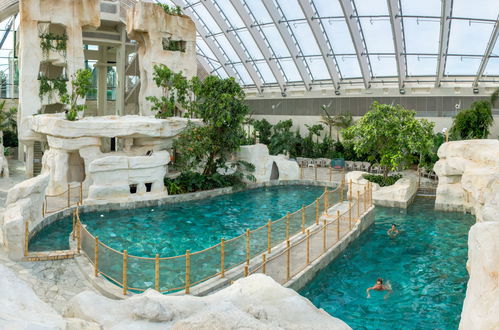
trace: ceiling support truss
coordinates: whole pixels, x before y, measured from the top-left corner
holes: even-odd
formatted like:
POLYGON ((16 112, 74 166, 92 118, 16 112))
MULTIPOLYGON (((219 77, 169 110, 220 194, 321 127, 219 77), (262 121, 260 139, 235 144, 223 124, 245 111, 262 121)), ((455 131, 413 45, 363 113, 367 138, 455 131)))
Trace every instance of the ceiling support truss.
POLYGON ((440 88, 442 77, 443 79, 446 62, 450 30, 452 10, 452 0, 442 0, 442 13, 440 27, 440 31, 439 52, 435 86, 440 88))
POLYGON ((400 18, 401 11, 399 5, 399 0, 387 0, 392 30, 397 67, 398 72, 399 86, 400 89, 404 88, 406 75, 407 75, 407 70, 405 56, 402 54, 405 53, 404 47, 402 26, 401 17, 400 18))
POLYGON ((486 68, 491 54, 497 42, 498 37, 499 33, 499 15, 498 17, 495 24, 495 25, 488 43, 487 46, 484 56, 482 58, 477 75, 476 76, 473 85, 473 87, 477 87, 479 82, 481 79, 486 68))

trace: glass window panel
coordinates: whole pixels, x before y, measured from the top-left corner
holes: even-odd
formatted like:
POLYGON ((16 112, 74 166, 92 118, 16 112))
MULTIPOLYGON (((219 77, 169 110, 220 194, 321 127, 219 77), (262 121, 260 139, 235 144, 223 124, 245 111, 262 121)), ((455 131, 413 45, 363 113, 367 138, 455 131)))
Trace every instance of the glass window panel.
POLYGON ((262 26, 262 31, 266 38, 272 50, 273 50, 277 57, 289 57, 290 55, 289 51, 280 34, 276 26, 272 24, 270 25, 262 26))
POLYGON ((217 58, 216 57, 207 44, 201 37, 197 37, 199 38, 196 38, 196 44, 197 46, 205 56, 209 57, 212 59, 217 60, 217 58))
POLYGON ((410 15, 433 16, 441 16, 441 2, 433 0, 417 0, 419 1, 411 0, 401 0, 401 6, 403 15, 410 15))
POLYGON ((301 23, 295 22, 291 22, 289 26, 293 32, 293 33, 302 52, 304 56, 311 55, 319 55, 320 51, 314 37, 310 27, 307 22, 301 23))
POLYGON ((354 78, 361 77, 361 72, 358 60, 356 56, 339 56, 341 57, 336 57, 336 59, 338 66, 339 66, 341 75, 343 79, 350 78, 354 78))
POLYGON ((331 79, 330 74, 329 76, 328 70, 322 57, 308 57, 307 56, 306 61, 311 72, 314 81, 315 80, 322 80, 331 79))
POLYGON ((249 54, 251 58, 256 60, 260 59, 264 59, 264 57, 260 51, 259 47, 257 45, 248 30, 244 29, 246 30, 241 30, 237 31, 237 35, 238 35, 245 48, 249 54))
POLYGON ((438 57, 434 56, 407 55, 407 72, 408 76, 419 76, 436 75, 437 66, 438 62, 438 57))
POLYGON ((363 31, 364 36, 366 40, 367 49, 369 53, 394 53, 394 48, 391 24, 388 19, 373 19, 365 18, 360 20, 363 31))
POLYGON ((245 26, 244 22, 242 20, 237 12, 229 0, 219 0, 215 1, 215 3, 219 8, 225 17, 229 25, 233 27, 234 28, 240 28, 245 26))
POLYGON ((312 0, 313 4, 314 4, 318 14, 320 17, 331 16, 344 16, 343 12, 340 6, 338 1, 324 0, 312 0))
POLYGON ((277 81, 276 80, 269 66, 266 62, 256 62, 255 64, 262 77, 263 81, 266 83, 274 83, 277 81))
POLYGON ((499 76, 499 58, 490 58, 484 71, 484 75, 487 76, 499 76))
POLYGON ((287 81, 287 82, 291 82, 302 81, 302 78, 292 58, 282 58, 284 59, 279 59, 279 63, 286 77, 287 81))
POLYGON ((249 74, 243 64, 237 64, 233 65, 234 69, 239 75, 242 81, 242 84, 245 85, 253 85, 254 83, 251 78, 249 74))
POLYGON ((285 18, 288 20, 295 19, 305 19, 305 17, 301 8, 297 1, 298 0, 278 0, 275 2, 277 2, 283 13, 285 18))
POLYGON ((199 18, 202 22, 203 26, 211 33, 217 33, 222 32, 219 26, 206 9, 201 3, 197 3, 199 4, 193 6, 191 8, 194 12, 199 18))
POLYGON ((214 38, 217 40, 220 45, 222 52, 228 57, 229 61, 234 62, 241 62, 241 61, 234 49, 232 47, 225 35, 218 35, 214 38))
POLYGON ((481 61, 480 57, 453 56, 452 56, 447 56, 445 71, 445 75, 476 75, 481 61))
POLYGON ((439 51, 440 21, 432 21, 413 18, 403 18, 406 51, 409 53, 414 53, 437 54, 439 51))
POLYGON ((494 25, 492 24, 488 24, 464 21, 460 20, 452 20, 449 41, 448 54, 465 54, 480 55, 484 54, 487 45, 491 35, 494 25))
POLYGON ((369 58, 374 77, 382 77, 397 76, 398 74, 397 69, 397 65, 396 61, 395 56, 369 56, 369 58))
POLYGON ((499 8, 497 0, 453 0, 453 4, 452 17, 468 17, 472 18, 493 19, 493 20, 497 19, 499 8))
POLYGON ((349 32, 348 27, 344 19, 340 20, 331 20, 322 20, 323 27, 330 42, 332 47, 335 54, 355 54, 355 49, 349 32))
POLYGON ((249 10, 254 16, 257 22, 261 24, 266 23, 272 22, 272 20, 261 0, 246 0, 245 3, 247 6, 249 10))
POLYGON ((388 15, 388 11, 387 2, 386 0, 356 0, 354 1, 357 11, 358 15, 388 15))

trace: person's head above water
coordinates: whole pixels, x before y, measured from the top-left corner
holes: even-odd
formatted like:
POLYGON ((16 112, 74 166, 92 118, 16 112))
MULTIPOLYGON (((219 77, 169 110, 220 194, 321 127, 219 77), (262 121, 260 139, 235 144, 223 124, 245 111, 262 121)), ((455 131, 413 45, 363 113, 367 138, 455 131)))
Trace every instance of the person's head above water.
POLYGON ((383 279, 382 278, 378 278, 376 282, 378 284, 383 284, 383 279))
POLYGON ((392 224, 392 229, 395 229, 397 227, 396 224, 392 224))

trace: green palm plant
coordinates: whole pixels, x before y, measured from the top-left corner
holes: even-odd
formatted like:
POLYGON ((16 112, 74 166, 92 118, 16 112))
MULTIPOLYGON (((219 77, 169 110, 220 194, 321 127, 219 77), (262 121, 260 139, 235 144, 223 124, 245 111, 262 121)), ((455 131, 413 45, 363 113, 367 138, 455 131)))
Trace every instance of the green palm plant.
POLYGON ((496 103, 499 99, 499 88, 497 88, 492 94, 490 98, 490 101, 492 105, 492 107, 495 106, 496 103))
POLYGON ((8 110, 5 111, 4 109, 6 101, 5 100, 1 102, 0 103, 0 144, 3 144, 3 132, 6 131, 15 131, 17 128, 16 115, 17 117, 17 109, 16 107, 12 107, 8 110))
POLYGON ((329 130, 329 136, 332 140, 332 131, 333 127, 338 128, 336 132, 337 141, 340 142, 340 131, 349 127, 353 125, 353 117, 349 114, 344 114, 330 115, 327 110, 325 106, 323 106, 322 109, 325 113, 325 114, 321 116, 321 122, 328 126, 329 130))

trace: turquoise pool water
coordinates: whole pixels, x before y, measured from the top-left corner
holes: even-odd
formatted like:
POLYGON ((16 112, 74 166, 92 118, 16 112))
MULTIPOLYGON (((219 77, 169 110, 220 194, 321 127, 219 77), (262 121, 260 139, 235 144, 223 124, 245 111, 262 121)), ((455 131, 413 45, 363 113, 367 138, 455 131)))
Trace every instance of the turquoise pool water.
POLYGON ((474 217, 460 213, 437 212, 433 210, 433 200, 418 198, 405 214, 397 209, 377 207, 375 225, 371 227, 333 262, 320 272, 300 293, 311 300, 316 306, 343 320, 354 329, 457 329, 465 293, 468 276, 466 271, 467 249, 467 234, 474 221, 474 217), (393 294, 385 298, 385 292, 371 292, 371 298, 366 298, 366 288, 373 286, 378 277, 389 280, 393 289, 393 294), (401 231, 399 236, 392 239, 386 233, 392 223, 396 223, 401 231))
MULTIPOLYGON (((247 228, 254 229, 267 223, 269 219, 276 220, 285 215, 288 210, 292 212, 300 208, 302 204, 308 205, 321 195, 325 188, 318 186, 278 186, 248 190, 201 200, 166 205, 157 207, 115 211, 104 213, 98 212, 81 214, 81 221, 88 226, 89 231, 107 245, 119 251, 127 250, 130 255, 146 257, 154 257, 157 253, 164 257, 184 254, 187 249, 193 252, 205 249, 220 242, 221 237, 228 239, 243 234, 247 228)), ((71 218, 65 218, 45 228, 30 241, 29 250, 34 251, 68 249, 68 239, 72 225, 71 218)))

